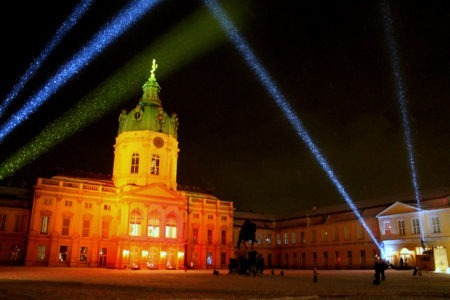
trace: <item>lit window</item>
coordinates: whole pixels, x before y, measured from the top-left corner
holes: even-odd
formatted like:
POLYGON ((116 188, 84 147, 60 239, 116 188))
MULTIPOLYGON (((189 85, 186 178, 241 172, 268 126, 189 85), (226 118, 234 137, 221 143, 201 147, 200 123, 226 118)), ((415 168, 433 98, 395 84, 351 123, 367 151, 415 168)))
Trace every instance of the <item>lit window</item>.
POLYGON ((432 217, 431 219, 432 223, 433 233, 440 233, 440 224, 439 217, 432 217))
POLYGON ((159 214, 155 211, 149 215, 148 225, 147 234, 148 237, 158 238, 160 235, 160 221, 159 214))
POLYGON ((49 216, 45 216, 45 215, 41 217, 41 228, 40 233, 43 234, 47 234, 48 232, 49 220, 49 216))
POLYGON ((86 262, 87 260, 87 256, 88 248, 86 247, 81 247, 80 250, 80 261, 82 262, 86 262))
POLYGON ((131 168, 130 173, 133 174, 137 174, 139 170, 139 155, 138 153, 134 153, 132 154, 131 163, 131 168))
POLYGON ((60 262, 64 262, 67 261, 67 255, 68 247, 66 246, 60 246, 59 256, 59 260, 60 262))
POLYGON ((321 234, 321 238, 323 242, 329 241, 328 240, 328 232, 326 230, 322 230, 321 234))
POLYGON ((287 245, 289 244, 289 235, 286 231, 284 234, 284 244, 287 245))
POLYGON ((151 164, 151 174, 155 175, 159 175, 160 157, 158 155, 154 154, 152 157, 151 164))
POLYGON ((272 243, 272 237, 270 233, 268 234, 267 235, 265 241, 267 245, 271 245, 272 243))
POLYGON ((169 215, 167 218, 167 220, 165 230, 165 237, 174 239, 177 238, 177 230, 176 223, 177 225, 176 218, 174 215, 169 215))
POLYGON ((413 234, 419 234, 421 233, 419 219, 414 219, 412 220, 413 234))
POLYGON ((134 236, 139 236, 141 232, 141 222, 142 218, 141 214, 139 210, 136 209, 132 211, 130 218, 130 222, 129 235, 134 236))
POLYGON ((46 246, 44 245, 39 245, 37 249, 37 261, 42 262, 46 260, 46 246))

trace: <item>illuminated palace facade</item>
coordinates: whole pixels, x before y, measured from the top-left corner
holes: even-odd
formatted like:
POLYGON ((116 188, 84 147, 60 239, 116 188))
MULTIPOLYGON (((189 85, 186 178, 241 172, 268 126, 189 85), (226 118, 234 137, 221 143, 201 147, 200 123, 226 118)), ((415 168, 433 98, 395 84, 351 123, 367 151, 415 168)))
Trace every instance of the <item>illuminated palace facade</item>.
POLYGON ((26 266, 87 266, 91 267, 175 269, 182 268, 186 265, 198 268, 226 267, 234 252, 232 239, 233 221, 233 202, 223 201, 211 195, 203 193, 177 190, 176 174, 179 148, 177 139, 178 119, 176 114, 169 115, 164 111, 159 98, 160 87, 155 78, 156 65, 154 61, 149 79, 143 86, 143 94, 136 108, 129 112, 123 111, 119 117, 119 130, 116 138, 112 181, 70 176, 55 176, 51 178, 39 178, 34 188, 34 195, 25 262, 26 266))
POLYGON ((236 211, 234 217, 234 240, 238 239, 240 225, 248 218, 257 225, 255 249, 262 255, 267 267, 292 268, 306 269, 316 267, 323 269, 373 269, 376 257, 381 257, 397 268, 418 266, 426 270, 447 271, 450 246, 450 193, 445 191, 438 194, 433 193, 424 198, 419 209, 415 200, 411 199, 399 201, 394 198, 375 199, 356 203, 358 211, 382 248, 378 249, 354 212, 345 204, 314 208, 285 217, 236 211))

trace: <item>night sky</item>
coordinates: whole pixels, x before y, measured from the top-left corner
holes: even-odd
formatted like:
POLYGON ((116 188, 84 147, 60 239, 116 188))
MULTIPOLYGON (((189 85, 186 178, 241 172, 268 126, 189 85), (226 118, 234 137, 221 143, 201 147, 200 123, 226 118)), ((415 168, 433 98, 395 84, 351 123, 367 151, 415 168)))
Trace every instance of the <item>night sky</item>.
MULTIPOLYGON (((379 1, 274 1, 242 0, 242 13, 246 20, 241 32, 298 115, 306 129, 353 200, 357 201, 396 195, 414 195, 401 117, 379 1)), ((276 104, 230 42, 225 42, 177 69, 168 76, 158 79, 158 72, 166 67, 160 62, 156 75, 161 88, 160 96, 165 112, 178 114, 180 122, 179 137, 178 183, 211 191, 220 199, 234 201, 236 209, 281 214, 313 207, 345 202, 276 104)), ((408 109, 419 186, 422 192, 450 187, 450 4, 449 0, 413 1, 390 1, 399 62, 408 109)), ((201 7, 200 1, 162 1, 159 5, 72 79, 4 140, 0 145, 0 162, 8 157, 91 90, 95 88, 136 54, 163 35, 201 7)), ((40 52, 78 2, 74 1, 7 1, 1 8, 2 64, 0 93, 4 98, 32 61, 40 52)), ((113 165, 113 153, 120 109, 115 109, 40 156, 5 181, 34 183, 37 177, 53 176, 57 170, 77 170, 110 176, 113 165)), ((121 8, 126 1, 97 1, 52 54, 0 120, 2 125, 47 78, 121 8)), ((123 107, 129 110, 135 107, 142 92, 139 88, 123 107)), ((166 52, 184 50, 182 44, 166 52)))

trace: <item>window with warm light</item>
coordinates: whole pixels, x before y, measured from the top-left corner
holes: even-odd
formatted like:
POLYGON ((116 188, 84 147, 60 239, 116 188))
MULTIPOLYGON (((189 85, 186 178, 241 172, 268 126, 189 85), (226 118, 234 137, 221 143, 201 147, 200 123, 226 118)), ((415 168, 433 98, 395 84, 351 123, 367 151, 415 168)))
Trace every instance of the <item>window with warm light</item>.
POLYGON ((44 216, 41 216, 41 228, 40 233, 42 234, 46 234, 48 233, 49 219, 50 217, 46 215, 42 215, 44 216))
POLYGON ((391 222, 389 221, 384 221, 384 231, 386 236, 390 236, 391 234, 391 222))
POLYGON ((160 237, 160 217, 158 212, 156 211, 154 211, 149 214, 147 232, 147 236, 149 237, 156 238, 160 237))
POLYGON ((139 210, 136 209, 131 212, 130 219, 129 235, 132 236, 140 236, 141 232, 141 226, 142 216, 139 210))
POLYGON ((174 239, 178 237, 177 236, 176 217, 172 214, 167 217, 167 218, 165 230, 165 237, 168 238, 174 239))
POLYGON ((39 245, 37 249, 37 261, 42 262, 44 262, 46 259, 46 245, 39 245))
POLYGON ((151 170, 150 170, 152 175, 159 175, 160 165, 160 159, 159 155, 155 154, 153 156, 152 154, 151 166, 151 170))
POLYGON ((133 174, 137 174, 139 171, 139 154, 137 153, 133 153, 131 159, 131 168, 130 173, 133 174))

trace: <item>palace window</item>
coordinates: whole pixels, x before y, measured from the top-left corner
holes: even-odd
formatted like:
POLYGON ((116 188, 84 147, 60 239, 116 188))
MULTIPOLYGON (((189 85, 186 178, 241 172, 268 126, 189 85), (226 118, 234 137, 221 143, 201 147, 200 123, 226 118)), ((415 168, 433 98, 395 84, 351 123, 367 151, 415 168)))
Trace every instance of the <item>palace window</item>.
POLYGON ((102 238, 108 238, 109 234, 109 222, 107 221, 103 221, 102 224, 102 238))
POLYGON ((338 241, 339 239, 339 231, 338 227, 334 227, 332 231, 332 240, 334 241, 338 241))
POLYGON ((159 213, 156 211, 154 211, 149 214, 148 222, 147 235, 149 237, 157 238, 160 237, 160 220, 159 213))
POLYGON ((290 233, 286 232, 284 234, 284 244, 287 245, 289 244, 289 234, 290 233))
POLYGON ((400 220, 398 221, 399 235, 406 235, 405 224, 404 220, 400 220))
POLYGON ((391 222, 389 221, 384 221, 384 228, 385 234, 386 236, 390 236, 391 234, 391 222))
POLYGON ((0 231, 5 231, 6 226, 6 222, 7 216, 6 214, 0 214, 0 231))
POLYGON ((412 219, 412 222, 413 234, 419 234, 421 233, 419 219, 412 219))
POLYGON ((80 250, 80 261, 82 262, 86 262, 87 260, 87 256, 88 248, 86 247, 81 247, 80 250))
POLYGON ((159 155, 155 154, 153 156, 152 154, 151 167, 151 174, 154 175, 159 175, 160 159, 159 155))
POLYGON ((167 218, 165 230, 165 237, 168 238, 174 239, 177 238, 177 229, 176 224, 177 226, 177 221, 175 216, 174 214, 170 214, 167 218))
POLYGON ((16 215, 15 230, 15 232, 20 232, 24 231, 23 228, 24 230, 25 215, 16 215))
POLYGON ((83 226, 82 233, 82 237, 89 237, 90 221, 88 220, 83 220, 83 226))
POLYGON ((314 243, 318 240, 317 239, 316 230, 312 230, 311 235, 311 242, 314 243))
POLYGON ((269 232, 266 236, 266 237, 265 241, 267 245, 271 245, 272 243, 272 237, 270 233, 269 232))
POLYGON ((292 232, 292 244, 296 244, 297 242, 297 237, 296 232, 292 232))
POLYGON ((92 203, 90 202, 86 202, 85 205, 86 210, 87 209, 91 209, 92 207, 92 203))
POLYGON ((68 247, 66 246, 60 246, 59 257, 59 261, 61 262, 65 262, 67 261, 68 247))
POLYGON ((226 236, 226 230, 221 230, 221 243, 222 245, 226 245, 227 241, 226 236))
POLYGON ((43 234, 47 234, 48 232, 49 221, 50 217, 46 215, 42 215, 44 216, 41 216, 41 228, 40 233, 43 234))
POLYGON ((199 229, 197 228, 193 228, 193 243, 196 244, 197 244, 199 240, 198 241, 199 237, 199 229))
POLYGON ((440 224, 439 217, 432 217, 431 219, 432 223, 433 233, 438 233, 442 232, 440 230, 440 224))
POLYGON ((364 239, 364 233, 363 226, 361 224, 357 224, 356 227, 357 233, 356 231, 357 235, 357 239, 360 240, 364 239))
POLYGON ((37 261, 42 262, 46 260, 46 245, 39 245, 37 249, 37 261))
POLYGON ((64 203, 65 206, 68 207, 72 207, 72 201, 68 200, 67 199, 64 203))
POLYGON ((344 228, 344 240, 350 240, 350 230, 349 225, 345 225, 344 228))
POLYGON ((67 236, 69 235, 70 219, 71 218, 65 217, 63 219, 61 234, 63 236, 67 236))
POLYGON ((328 240, 328 231, 326 230, 322 230, 321 235, 322 242, 327 242, 328 240))
POLYGON ((213 241, 213 231, 212 229, 208 229, 207 232, 207 243, 208 245, 212 245, 213 241))
POLYGON ((132 211, 130 216, 129 231, 129 235, 132 236, 139 236, 141 233, 141 226, 142 216, 139 210, 137 209, 136 209, 132 211))
POLYGON ((139 171, 139 154, 137 153, 133 153, 131 159, 131 168, 130 173, 133 174, 137 174, 139 171))

